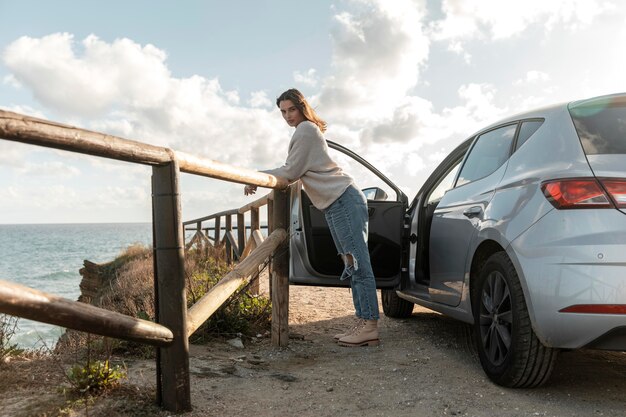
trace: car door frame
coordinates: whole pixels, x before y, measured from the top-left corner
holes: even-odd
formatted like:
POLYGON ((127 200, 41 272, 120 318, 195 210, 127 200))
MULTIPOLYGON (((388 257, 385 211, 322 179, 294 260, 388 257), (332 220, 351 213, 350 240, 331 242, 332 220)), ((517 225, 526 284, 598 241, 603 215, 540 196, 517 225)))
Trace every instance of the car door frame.
POLYGON ((466 281, 467 263, 468 258, 474 249, 478 232, 488 216, 487 212, 489 204, 506 171, 507 165, 515 145, 521 124, 520 120, 512 120, 486 129, 474 135, 471 146, 467 151, 456 177, 454 187, 450 189, 442 199, 434 214, 429 244, 429 281, 429 292, 431 301, 453 306, 457 306, 461 302, 466 281), (479 140, 485 135, 506 128, 514 128, 513 133, 509 144, 504 162, 492 172, 484 176, 459 185, 459 179, 479 140), (442 241, 441 246, 447 257, 456 254, 456 267, 452 268, 443 260, 438 261, 434 257, 437 253, 437 249, 433 247, 433 241, 442 241), (451 245, 445 236, 454 236, 465 239, 464 244, 451 245), (434 271, 435 266, 439 267, 439 271, 434 271), (469 234, 463 232, 470 230, 469 234), (456 248, 456 252, 451 251, 456 248))
MULTIPOLYGON (((427 209, 425 205, 431 194, 456 165, 459 165, 459 172, 464 159, 472 144, 476 136, 472 136, 461 143, 437 166, 433 172, 424 183, 416 195, 408 210, 410 221, 410 234, 409 239, 410 245, 408 251, 408 273, 407 277, 408 281, 402 287, 403 290, 416 290, 421 296, 421 298, 429 298, 428 288, 429 280, 427 268, 424 272, 425 276, 420 279, 417 268, 424 267, 420 263, 422 258, 428 255, 428 248, 429 242, 426 228, 430 226, 425 212, 427 209)), ((454 187, 458 173, 458 171, 453 179, 451 189, 454 187)))
MULTIPOLYGON (((370 214, 369 230, 370 234, 370 253, 375 274, 378 288, 395 288, 399 286, 401 276, 403 271, 405 231, 404 227, 408 197, 390 179, 359 155, 347 148, 337 143, 327 140, 328 147, 346 155, 362 165, 391 188, 396 194, 396 199, 391 201, 378 201, 368 200, 368 210, 370 214), (372 252, 373 234, 397 248, 397 272, 394 257, 394 271, 385 276, 376 273, 381 270, 376 263, 377 255, 372 252)), ((349 287, 349 280, 339 281, 339 273, 321 272, 312 265, 316 261, 319 269, 320 262, 314 251, 317 247, 311 248, 312 242, 318 242, 311 234, 315 225, 315 233, 320 233, 325 240, 324 258, 333 264, 328 268, 335 270, 341 266, 338 256, 330 257, 330 251, 336 254, 329 231, 322 212, 314 208, 302 190, 301 184, 298 182, 291 187, 290 198, 290 265, 289 280, 292 285, 308 285, 342 287, 349 287)))

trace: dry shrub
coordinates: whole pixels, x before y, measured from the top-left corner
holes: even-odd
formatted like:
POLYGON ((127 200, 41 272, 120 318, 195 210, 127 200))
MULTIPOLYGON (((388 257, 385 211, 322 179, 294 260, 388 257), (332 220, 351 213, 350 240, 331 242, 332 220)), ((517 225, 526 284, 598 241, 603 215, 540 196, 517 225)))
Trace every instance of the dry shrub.
MULTIPOLYGON (((154 274, 152 249, 135 245, 130 247, 111 262, 97 266, 97 273, 101 283, 96 295, 90 298, 91 304, 127 315, 151 321, 155 321, 154 300, 154 274)), ((195 334, 191 341, 203 341, 212 337, 262 333, 270 327, 271 307, 267 298, 251 294, 246 286, 242 286, 195 334)), ((185 274, 187 294, 187 307, 191 307, 232 269, 225 261, 223 246, 187 250, 185 258, 185 274)), ((155 350, 151 347, 134 342, 122 341, 94 336, 87 338, 86 334, 68 330, 58 344, 64 350, 77 351, 88 345, 94 352, 107 353, 123 353, 152 358, 155 350)))
POLYGON ((146 249, 142 252, 136 253, 133 258, 129 258, 125 263, 121 263, 114 271, 114 276, 110 284, 109 290, 103 293, 100 301, 99 306, 106 309, 116 311, 123 314, 148 320, 154 320, 155 316, 154 307, 154 287, 153 260, 151 250, 146 249))

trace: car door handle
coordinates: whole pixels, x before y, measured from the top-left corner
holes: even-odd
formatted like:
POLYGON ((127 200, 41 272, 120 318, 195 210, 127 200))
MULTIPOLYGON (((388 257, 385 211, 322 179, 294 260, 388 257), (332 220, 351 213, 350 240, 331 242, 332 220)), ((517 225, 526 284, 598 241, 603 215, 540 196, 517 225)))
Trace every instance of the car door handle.
POLYGON ((368 207, 368 215, 370 218, 373 214, 375 210, 373 207, 368 207))
POLYGON ((463 216, 464 215, 469 218, 473 218, 479 216, 482 212, 483 211, 481 206, 473 206, 463 212, 463 216))

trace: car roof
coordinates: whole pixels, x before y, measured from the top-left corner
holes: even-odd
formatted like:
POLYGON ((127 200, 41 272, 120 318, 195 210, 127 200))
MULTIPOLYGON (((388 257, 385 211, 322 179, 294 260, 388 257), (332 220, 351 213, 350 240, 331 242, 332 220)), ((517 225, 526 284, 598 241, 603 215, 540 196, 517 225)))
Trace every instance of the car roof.
POLYGON ((553 114, 564 111, 573 106, 582 106, 600 104, 608 102, 616 103, 614 102, 622 103, 626 102, 626 93, 618 93, 614 94, 600 96, 579 100, 563 102, 549 105, 530 110, 525 111, 508 116, 497 121, 475 132, 470 136, 475 136, 483 132, 508 123, 524 119, 541 118, 546 118, 553 114))

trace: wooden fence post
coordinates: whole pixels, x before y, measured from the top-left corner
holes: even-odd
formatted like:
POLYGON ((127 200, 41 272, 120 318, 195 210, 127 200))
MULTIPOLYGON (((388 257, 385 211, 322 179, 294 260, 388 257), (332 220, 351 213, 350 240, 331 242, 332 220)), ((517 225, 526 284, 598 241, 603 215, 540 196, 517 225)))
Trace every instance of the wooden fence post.
MULTIPOLYGON (((267 225, 268 235, 274 230, 273 221, 273 203, 274 205, 273 198, 273 193, 270 193, 269 197, 267 201, 267 225)), ((272 294, 272 281, 270 276, 269 283, 269 295, 271 300, 272 294)), ((268 261, 267 267, 270 272, 272 269, 272 257, 268 261)))
POLYGON ((190 378, 189 371, 189 349, 186 325, 186 317, 187 313, 184 266, 184 243, 179 190, 179 168, 177 163, 174 161, 166 165, 153 167, 152 183, 154 264, 155 286, 155 309, 157 316, 157 322, 169 328, 175 337, 171 347, 159 348, 157 358, 157 392, 159 404, 169 411, 180 412, 191 410, 190 378))
POLYGON ((217 247, 220 245, 221 227, 221 216, 217 216, 215 219, 214 224, 214 246, 217 247))
POLYGON ((224 233, 225 247, 226 261, 229 266, 233 260, 233 249, 231 243, 228 239, 230 233, 232 233, 232 215, 225 215, 225 235, 224 233))
MULTIPOLYGON (((249 235, 253 236, 255 230, 260 230, 260 224, 259 207, 254 207, 250 209, 251 219, 251 225, 250 230, 251 234, 249 235)), ((249 289, 250 293, 253 294, 258 295, 260 291, 260 277, 257 273, 257 277, 253 278, 250 284, 249 289)))
POLYGON ((243 253, 246 243, 246 235, 245 222, 245 218, 243 213, 237 213, 237 236, 238 240, 239 254, 238 258, 241 260, 241 254, 243 253))
POLYGON ((273 218, 273 203, 272 196, 271 194, 269 199, 268 197, 267 206, 267 216, 268 236, 274 229, 272 216, 273 218))
MULTIPOLYGON (((289 335, 288 321, 289 319, 289 284, 288 280, 289 270, 289 237, 275 250, 271 265, 271 290, 272 310, 271 337, 272 345, 283 347, 288 345, 289 335)), ((289 189, 283 191, 279 190, 273 190, 273 206, 272 225, 274 230, 281 228, 287 231, 289 236, 289 189)))

